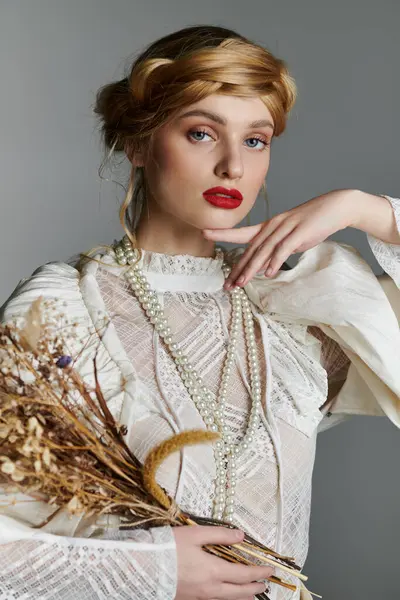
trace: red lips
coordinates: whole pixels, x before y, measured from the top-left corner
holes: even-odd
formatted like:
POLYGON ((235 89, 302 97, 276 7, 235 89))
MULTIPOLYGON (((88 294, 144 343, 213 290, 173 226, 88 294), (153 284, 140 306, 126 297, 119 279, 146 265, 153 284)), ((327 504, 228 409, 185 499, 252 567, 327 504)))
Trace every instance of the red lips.
POLYGON ((204 193, 203 191, 203 195, 207 195, 206 194, 210 195, 218 193, 224 194, 232 197, 237 199, 241 201, 243 200, 243 197, 239 190, 233 189, 229 189, 219 186, 208 189, 204 193))
POLYGON ((218 187, 211 188, 203 192, 204 199, 211 204, 220 208, 231 209, 237 208, 241 204, 243 197, 239 190, 233 189, 228 189, 220 186, 216 186, 218 187), (217 194, 224 194, 227 196, 221 196, 217 194))

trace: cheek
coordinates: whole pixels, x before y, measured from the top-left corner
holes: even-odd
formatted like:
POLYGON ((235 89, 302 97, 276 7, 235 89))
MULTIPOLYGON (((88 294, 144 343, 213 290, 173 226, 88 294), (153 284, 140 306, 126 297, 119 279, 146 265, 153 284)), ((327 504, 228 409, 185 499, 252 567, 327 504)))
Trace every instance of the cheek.
POLYGON ((154 156, 155 160, 155 170, 154 174, 165 184, 169 186, 173 186, 178 183, 183 181, 194 182, 199 174, 199 159, 181 140, 179 144, 173 140, 167 141, 165 140, 157 144, 157 151, 154 156))
POLYGON ((270 158, 268 153, 268 156, 263 158, 257 165, 253 163, 249 169, 250 176, 249 187, 252 193, 251 195, 256 196, 259 191, 260 191, 262 186, 265 182, 266 177, 269 169, 270 158))

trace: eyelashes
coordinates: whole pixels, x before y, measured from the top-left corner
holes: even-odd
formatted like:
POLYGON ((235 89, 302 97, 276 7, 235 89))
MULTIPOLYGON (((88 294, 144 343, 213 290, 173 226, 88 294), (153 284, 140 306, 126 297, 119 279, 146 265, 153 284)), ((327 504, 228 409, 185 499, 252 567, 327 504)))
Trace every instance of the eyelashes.
MULTIPOLYGON (((261 136, 255 135, 248 138, 246 139, 249 140, 257 140, 257 141, 262 143, 263 147, 260 149, 258 149, 253 146, 247 146, 251 149, 255 149, 257 151, 261 151, 265 150, 270 146, 270 142, 261 136)), ((196 142, 200 142, 203 140, 195 139, 192 136, 195 134, 200 134, 207 135, 211 137, 213 136, 203 129, 199 128, 197 128, 190 131, 189 130, 188 136, 190 136, 192 140, 196 142)))

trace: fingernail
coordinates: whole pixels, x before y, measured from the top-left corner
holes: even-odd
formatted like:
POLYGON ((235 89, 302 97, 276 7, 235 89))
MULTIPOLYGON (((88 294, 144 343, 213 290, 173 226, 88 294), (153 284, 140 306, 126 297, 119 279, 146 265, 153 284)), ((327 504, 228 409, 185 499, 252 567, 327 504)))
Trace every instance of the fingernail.
POLYGON ((241 276, 237 279, 236 283, 240 285, 244 283, 245 279, 245 276, 241 276))
POLYGON ((231 281, 226 280, 224 284, 224 288, 227 289, 231 289, 232 285, 231 281))
POLYGON ((242 539, 244 535, 244 531, 240 530, 236 530, 238 531, 235 531, 235 537, 238 539, 242 539))
POLYGON ((267 277, 268 276, 272 274, 273 270, 273 268, 271 267, 269 267, 266 272, 267 277))

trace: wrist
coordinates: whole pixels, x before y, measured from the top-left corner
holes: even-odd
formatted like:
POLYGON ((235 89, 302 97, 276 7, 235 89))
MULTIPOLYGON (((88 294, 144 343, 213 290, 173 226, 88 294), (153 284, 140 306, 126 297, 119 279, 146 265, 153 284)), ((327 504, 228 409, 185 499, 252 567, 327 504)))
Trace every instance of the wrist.
POLYGON ((365 203, 365 196, 369 195, 364 192, 358 189, 351 189, 347 190, 346 201, 349 212, 347 213, 349 214, 348 227, 359 229, 362 227, 363 217, 365 213, 366 208, 365 203))

